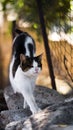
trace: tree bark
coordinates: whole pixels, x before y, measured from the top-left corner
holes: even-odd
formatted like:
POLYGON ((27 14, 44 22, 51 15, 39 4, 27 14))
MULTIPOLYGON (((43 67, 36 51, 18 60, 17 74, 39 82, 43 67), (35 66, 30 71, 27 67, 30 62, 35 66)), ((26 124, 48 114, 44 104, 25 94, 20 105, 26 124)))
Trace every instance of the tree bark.
POLYGON ((48 66, 51 79, 51 82, 52 88, 56 90, 55 78, 53 70, 52 62, 50 52, 50 48, 48 43, 48 39, 46 31, 44 18, 43 15, 43 11, 41 5, 42 7, 41 0, 36 0, 38 8, 39 16, 40 22, 42 33, 44 44, 46 55, 48 66))

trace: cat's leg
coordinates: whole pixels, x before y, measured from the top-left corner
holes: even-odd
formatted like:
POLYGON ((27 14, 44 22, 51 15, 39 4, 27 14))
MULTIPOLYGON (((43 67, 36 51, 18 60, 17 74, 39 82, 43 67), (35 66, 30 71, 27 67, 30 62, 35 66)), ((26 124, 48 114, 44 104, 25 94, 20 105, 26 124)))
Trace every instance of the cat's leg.
POLYGON ((17 93, 17 89, 15 85, 12 83, 11 82, 11 86, 13 90, 13 93, 16 94, 17 93))
MULTIPOLYGON (((34 115, 35 112, 36 113, 41 110, 37 105, 34 98, 32 94, 29 95, 28 93, 26 97, 25 96, 26 101, 30 108, 30 109, 34 115)), ((24 105, 24 107, 25 107, 25 106, 24 105)))
MULTIPOLYGON (((22 92, 21 92, 25 100, 30 108, 30 110, 31 110, 33 114, 39 111, 40 111, 40 109, 37 105, 35 101, 35 99, 31 90, 31 88, 30 84, 28 85, 27 83, 26 87, 24 87, 22 92)), ((24 106, 25 106, 25 105, 24 104, 24 106)))
POLYGON ((14 94, 16 94, 16 92, 17 91, 13 90, 14 94))
POLYGON ((14 93, 15 95, 17 92, 17 88, 15 84, 14 86, 14 81, 11 85, 14 93))
POLYGON ((24 109, 28 107, 27 103, 24 98, 23 109, 24 107, 24 109))

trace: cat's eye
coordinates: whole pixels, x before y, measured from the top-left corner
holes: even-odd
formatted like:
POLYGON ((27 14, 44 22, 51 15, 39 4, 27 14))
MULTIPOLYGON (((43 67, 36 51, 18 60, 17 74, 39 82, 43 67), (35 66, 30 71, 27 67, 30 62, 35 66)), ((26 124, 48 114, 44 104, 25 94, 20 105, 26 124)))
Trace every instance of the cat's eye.
POLYGON ((30 68, 34 66, 30 65, 32 64, 26 66, 29 67, 30 67, 30 68))

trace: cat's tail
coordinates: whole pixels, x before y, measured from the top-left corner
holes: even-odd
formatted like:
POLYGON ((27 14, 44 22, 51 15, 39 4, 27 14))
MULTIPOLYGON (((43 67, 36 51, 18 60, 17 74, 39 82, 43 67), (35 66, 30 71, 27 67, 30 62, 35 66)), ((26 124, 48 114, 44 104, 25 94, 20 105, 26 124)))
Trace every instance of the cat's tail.
POLYGON ((17 28, 16 27, 15 32, 20 35, 21 33, 25 33, 23 34, 27 35, 27 32, 25 32, 17 28))
POLYGON ((16 28, 15 31, 17 34, 25 33, 21 30, 16 28))

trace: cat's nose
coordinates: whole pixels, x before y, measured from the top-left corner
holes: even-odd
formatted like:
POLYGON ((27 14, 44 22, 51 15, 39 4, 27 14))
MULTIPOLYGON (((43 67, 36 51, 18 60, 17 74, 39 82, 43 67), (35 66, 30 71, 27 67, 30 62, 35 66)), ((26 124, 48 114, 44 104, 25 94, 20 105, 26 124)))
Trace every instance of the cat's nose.
POLYGON ((36 66, 35 71, 38 72, 38 67, 37 68, 36 66))

